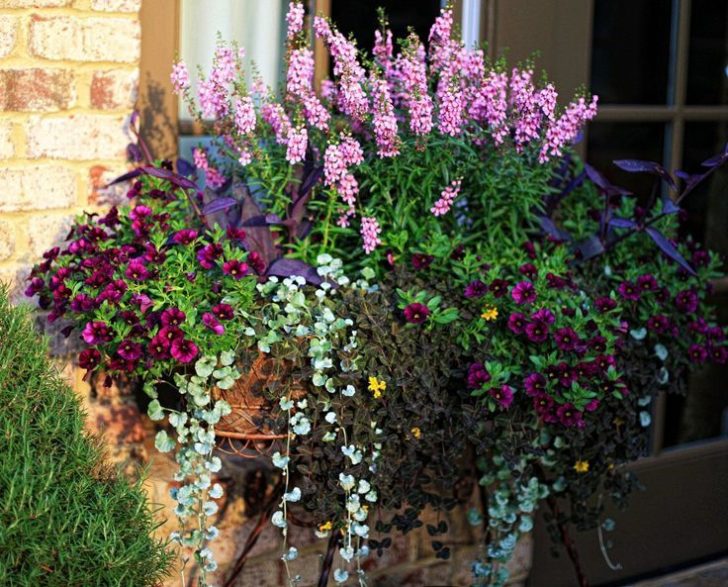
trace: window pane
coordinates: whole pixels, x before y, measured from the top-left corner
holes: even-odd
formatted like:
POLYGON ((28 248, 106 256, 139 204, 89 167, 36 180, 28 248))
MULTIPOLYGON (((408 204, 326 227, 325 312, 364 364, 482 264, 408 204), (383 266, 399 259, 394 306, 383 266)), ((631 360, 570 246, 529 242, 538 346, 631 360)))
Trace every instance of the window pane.
POLYGON ((649 196, 653 185, 652 177, 643 174, 630 174, 619 169, 611 163, 616 159, 641 159, 662 162, 664 158, 665 125, 661 123, 648 123, 596 122, 589 125, 588 136, 587 161, 600 171, 614 183, 630 190, 639 195, 649 196))
POLYGON ((377 7, 382 7, 385 11, 395 38, 402 38, 407 36, 409 27, 413 27, 421 39, 426 42, 432 24, 439 13, 441 4, 440 0, 332 0, 332 18, 344 35, 354 34, 359 47, 371 52, 374 39, 374 31, 378 28, 377 7))
MULTIPOLYGON (((288 2, 283 0, 216 0, 212 2, 201 2, 197 0, 181 0, 180 49, 181 57, 187 64, 192 74, 200 65, 206 74, 210 69, 218 35, 225 41, 236 41, 245 48, 247 57, 246 64, 253 62, 267 84, 276 89, 280 80, 284 54, 285 14, 288 2)), ((183 104, 180 104, 180 118, 190 118, 183 104)), ((196 86, 193 82, 193 90, 196 91, 196 86)))
POLYGON ((668 91, 671 19, 671 2, 667 0, 595 0, 594 13, 591 84, 591 90, 600 97, 602 104, 666 104, 668 91))
POLYGON ((728 3, 724 0, 693 0, 691 14, 688 74, 687 103, 702 105, 728 104, 728 3))

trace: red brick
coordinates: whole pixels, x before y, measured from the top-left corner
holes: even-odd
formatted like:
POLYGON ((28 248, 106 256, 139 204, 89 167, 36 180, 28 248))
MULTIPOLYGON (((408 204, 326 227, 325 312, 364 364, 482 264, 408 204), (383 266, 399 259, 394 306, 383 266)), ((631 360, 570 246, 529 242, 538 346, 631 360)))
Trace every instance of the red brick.
POLYGON ((90 101, 93 108, 101 110, 123 109, 132 110, 137 97, 138 79, 138 71, 112 70, 110 71, 98 71, 93 74, 90 92, 90 101))
POLYGON ((4 91, 0 97, 0 110, 22 112, 57 111, 72 107, 76 101, 75 82, 73 72, 61 69, 28 68, 30 69, 12 69, 0 70, 0 87, 4 87, 4 91))

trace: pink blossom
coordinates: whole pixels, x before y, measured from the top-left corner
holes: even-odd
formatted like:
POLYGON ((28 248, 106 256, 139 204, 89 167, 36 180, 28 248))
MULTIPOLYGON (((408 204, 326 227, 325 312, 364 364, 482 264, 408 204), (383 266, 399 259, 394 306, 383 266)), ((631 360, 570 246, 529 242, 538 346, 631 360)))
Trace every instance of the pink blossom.
POLYGON ((593 119, 597 113, 598 96, 594 96, 588 105, 583 97, 574 102, 570 103, 560 117, 548 125, 545 137, 538 160, 542 163, 548 161, 550 157, 558 157, 562 155, 562 148, 571 143, 575 139, 584 123, 593 119))
POLYGON ((373 122, 375 130, 375 137, 377 145, 377 150, 379 157, 391 157, 399 154, 399 141, 397 123, 387 81, 382 79, 376 78, 372 80, 372 84, 374 99, 374 111, 373 122))
POLYGON ((475 92, 468 112, 472 118, 488 125, 493 140, 496 145, 502 144, 508 134, 507 119, 508 104, 507 100, 508 78, 507 74, 494 71, 490 71, 484 78, 475 92))
POLYGON ((381 67, 384 72, 385 79, 390 80, 393 70, 393 44, 392 31, 387 29, 384 36, 378 28, 374 33, 375 37, 375 41, 373 51, 374 56, 377 62, 381 67))
POLYGON ((190 84, 188 68, 184 62, 180 61, 173 66, 172 72, 170 77, 172 82, 173 88, 175 93, 180 94, 189 88, 190 84))
POLYGON ((267 103, 262 106, 261 113, 263 120, 271 126, 276 136, 276 141, 280 144, 286 144, 291 124, 287 115, 280 104, 272 103, 267 103))
POLYGON ((231 47, 220 45, 217 48, 215 53, 213 67, 210 73, 210 80, 218 86, 223 87, 233 82, 236 76, 236 67, 237 65, 236 56, 231 47))
POLYGON ((296 35, 302 31, 305 13, 303 4, 299 2, 291 2, 289 5, 289 10, 286 16, 287 26, 287 37, 289 40, 293 39, 296 35))
POLYGON ((453 136, 459 136, 462 132, 464 104, 462 93, 456 80, 444 72, 438 81, 437 96, 439 102, 438 123, 438 128, 442 134, 453 136))
POLYGON ((454 200, 458 195, 461 188, 461 179, 457 179, 452 181, 450 186, 446 187, 441 193, 441 196, 431 209, 431 213, 436 217, 445 215, 450 209, 454 200))
POLYGON ((360 164, 363 160, 363 151, 358 141, 354 138, 348 135, 341 137, 340 149, 344 162, 348 166, 355 166, 360 164))
POLYGON ((248 134, 254 131, 256 123, 256 116, 253 102, 251 96, 245 96, 234 100, 234 120, 238 132, 243 135, 248 134))
POLYGON ((453 14, 452 9, 444 8, 434 22, 429 34, 429 41, 430 47, 429 52, 430 60, 432 67, 435 71, 439 71, 450 60, 453 49, 453 42, 451 38, 453 23, 453 14))
POLYGON ((225 90, 211 79, 201 81, 198 90, 198 97, 203 118, 212 119, 220 117, 224 117, 227 112, 227 105, 226 101, 225 90))
POLYGON ((361 234, 363 241, 363 248, 366 254, 370 254, 381 242, 378 235, 381 233, 381 228, 375 217, 363 217, 361 219, 361 234))
POLYGON ((424 50, 421 43, 417 39, 415 34, 410 39, 410 44, 403 52, 402 57, 397 61, 398 69, 397 74, 402 86, 403 101, 409 112, 409 128, 415 135, 426 135, 431 131, 433 106, 432 100, 428 92, 428 84, 426 66, 424 59, 424 50))
POLYGON ((308 141, 308 133, 305 127, 290 128, 287 139, 287 151, 286 158, 291 165, 302 161, 305 157, 308 141))
POLYGON ((287 74, 287 92, 292 95, 301 98, 311 91, 314 72, 314 63, 313 52, 307 48, 300 48, 292 51, 290 56, 287 74))

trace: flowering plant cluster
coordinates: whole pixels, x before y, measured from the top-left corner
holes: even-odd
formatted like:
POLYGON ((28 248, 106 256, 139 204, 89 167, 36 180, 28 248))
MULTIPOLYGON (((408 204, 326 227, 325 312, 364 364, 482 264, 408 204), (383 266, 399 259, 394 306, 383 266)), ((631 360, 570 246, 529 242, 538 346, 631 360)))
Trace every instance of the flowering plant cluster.
MULTIPOLYGON (((280 376, 253 393, 270 407, 255 423, 272 434, 273 497, 269 520, 284 533, 283 562, 294 585, 297 551, 287 531, 293 523, 305 524, 330 541, 322 576, 365 584, 362 561, 392 545, 391 532, 419 528, 425 507, 443 512, 461 503, 462 484, 480 485, 483 504, 467 516, 482 532, 482 553, 472 568, 476 585, 502 585, 518 538, 532 529, 537 508, 547 504, 554 533, 578 565, 566 524, 606 531, 603 494, 622 504, 635 481, 621 466, 645 455, 652 397, 661 390, 683 391, 687 368, 728 359, 728 345, 708 303, 710 281, 719 275, 719 259, 694 242, 677 239, 682 200, 728 158, 728 151, 704 163, 705 173, 672 175, 655 162, 617 161, 624 170, 653 175, 656 187, 648 198, 636 197, 576 158, 571 148, 584 124, 595 116, 597 99, 582 95, 560 108, 554 85, 536 82, 531 63, 510 69, 454 38, 452 9, 444 8, 425 43, 413 34, 400 41, 398 53, 384 21, 368 61, 326 18, 307 19, 302 3, 292 2, 287 16, 287 81, 277 96, 254 75, 247 84, 244 50, 220 44, 211 70, 194 96, 185 63, 175 64, 171 80, 192 111, 211 128, 216 147, 194 149, 194 163, 147 162, 121 179, 132 181, 129 206, 77 220, 65 249, 53 248, 33 271, 28 289, 53 320, 70 320, 87 345, 78 361, 86 370, 144 380, 153 420, 167 419, 176 436, 159 431, 159 450, 178 449, 178 516, 198 519, 173 537, 191 550, 204 580, 216 567, 208 542, 216 533, 206 525, 221 491, 212 476, 221 466, 214 454, 215 433, 232 409, 217 393, 238 387, 256 359, 266 360, 280 376), (324 43, 332 57, 334 79, 314 87, 310 32, 324 43), (166 380, 180 393, 172 406, 157 399, 157 386, 166 380)), ((433 539, 436 556, 449 559, 451 548, 433 539)), ((426 529, 433 538, 447 531, 445 521, 426 529)))

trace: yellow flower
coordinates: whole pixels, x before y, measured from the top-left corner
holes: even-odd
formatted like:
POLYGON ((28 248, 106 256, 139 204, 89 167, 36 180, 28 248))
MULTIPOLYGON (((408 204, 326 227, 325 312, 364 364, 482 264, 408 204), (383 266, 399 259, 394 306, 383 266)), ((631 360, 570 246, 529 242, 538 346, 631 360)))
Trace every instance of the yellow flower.
POLYGON ((420 439, 422 433, 420 428, 415 426, 410 431, 414 438, 416 439, 420 439))
POLYGON ((574 470, 578 473, 587 473, 589 470, 589 462, 587 461, 578 460, 574 465, 574 470))
POLYGON ((493 306, 486 306, 481 314, 481 318, 487 321, 491 321, 495 320, 498 316, 498 309, 493 306))
POLYGON ((375 399, 379 399, 382 395, 382 392, 386 390, 387 385, 385 381, 380 380, 376 377, 371 377, 370 375, 368 389, 372 392, 375 399))
POLYGON ((333 527, 333 525, 331 521, 327 521, 326 523, 322 524, 318 527, 319 532, 323 533, 331 531, 333 527))

